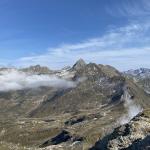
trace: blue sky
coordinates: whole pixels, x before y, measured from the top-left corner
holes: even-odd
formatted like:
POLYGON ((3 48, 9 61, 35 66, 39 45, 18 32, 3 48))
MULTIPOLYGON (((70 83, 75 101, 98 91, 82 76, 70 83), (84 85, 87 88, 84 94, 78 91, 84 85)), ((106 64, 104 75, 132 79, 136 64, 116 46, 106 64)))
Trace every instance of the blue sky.
POLYGON ((39 64, 48 66, 54 69, 63 67, 66 65, 72 65, 77 59, 82 58, 89 62, 93 62, 112 65, 121 70, 125 70, 133 68, 146 67, 150 67, 150 11, 150 0, 20 0, 1 0, 0 3, 0 65, 5 66, 13 66, 22 67, 39 64))

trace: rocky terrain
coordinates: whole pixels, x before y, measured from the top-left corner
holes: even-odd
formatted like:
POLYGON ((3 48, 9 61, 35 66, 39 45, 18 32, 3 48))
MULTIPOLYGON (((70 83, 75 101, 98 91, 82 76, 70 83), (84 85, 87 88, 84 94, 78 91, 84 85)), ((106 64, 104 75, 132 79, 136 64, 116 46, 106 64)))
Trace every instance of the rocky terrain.
MULTIPOLYGON (((57 150, 80 150, 97 149, 97 143, 105 140, 105 136, 109 135, 113 130, 115 128, 130 121, 136 115, 149 107, 150 96, 140 84, 127 75, 121 73, 113 67, 92 63, 86 64, 81 58, 71 67, 66 67, 61 70, 51 70, 48 68, 39 66, 39 65, 21 69, 11 68, 0 68, 0 85, 1 83, 0 92, 0 150, 7 150, 11 149, 20 150, 34 149, 57 150)), ((110 147, 126 148, 132 145, 130 144, 124 146, 117 144, 115 140, 119 135, 116 136, 109 140, 111 144, 110 147)), ((148 134, 141 133, 142 140, 147 140, 148 134)), ((122 134, 126 128, 126 124, 120 129, 116 129, 116 131, 121 130, 122 134)), ((131 143, 136 141, 134 140, 130 140, 131 143)), ((145 127, 144 125, 139 128, 145 127)))
POLYGON ((150 69, 146 68, 142 68, 134 70, 129 70, 125 72, 124 73, 125 76, 131 79, 133 79, 134 83, 135 82, 143 88, 144 88, 145 92, 148 92, 146 93, 150 94, 150 69))
POLYGON ((138 78, 142 78, 149 77, 150 75, 150 69, 146 68, 139 68, 141 69, 131 70, 125 71, 124 73, 128 75, 134 76, 138 78))
POLYGON ((147 109, 140 113, 136 116, 128 123, 119 127, 115 128, 114 131, 98 141, 93 148, 90 149, 93 150, 117 150, 115 149, 124 150, 146 150, 150 149, 150 109, 147 109))

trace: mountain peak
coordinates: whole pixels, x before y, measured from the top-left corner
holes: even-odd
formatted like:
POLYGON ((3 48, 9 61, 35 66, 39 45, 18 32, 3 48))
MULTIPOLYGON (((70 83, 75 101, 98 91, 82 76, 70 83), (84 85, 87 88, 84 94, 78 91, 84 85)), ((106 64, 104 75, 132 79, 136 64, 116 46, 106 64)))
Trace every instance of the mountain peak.
POLYGON ((31 67, 21 69, 22 71, 35 73, 42 74, 48 74, 52 72, 49 68, 45 66, 36 65, 34 66, 29 66, 31 67))
POLYGON ((73 69, 78 70, 86 66, 86 64, 84 60, 80 58, 73 66, 73 69))
POLYGON ((141 68, 134 70, 132 69, 125 72, 123 72, 127 75, 130 75, 134 77, 142 78, 149 77, 150 75, 150 69, 146 68, 141 68))

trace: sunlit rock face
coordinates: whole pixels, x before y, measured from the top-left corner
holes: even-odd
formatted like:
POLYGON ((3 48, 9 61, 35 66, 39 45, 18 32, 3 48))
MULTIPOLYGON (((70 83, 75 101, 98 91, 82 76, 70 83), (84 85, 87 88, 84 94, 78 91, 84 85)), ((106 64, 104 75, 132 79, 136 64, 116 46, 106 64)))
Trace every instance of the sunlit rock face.
POLYGON ((110 134, 109 134, 97 142, 96 145, 90 150, 123 150, 121 149, 128 150, 136 150, 136 149, 140 150, 144 150, 149 149, 150 145, 150 110, 148 109, 146 110, 145 110, 141 113, 140 113, 136 116, 128 123, 119 127, 114 129, 114 131, 110 134))

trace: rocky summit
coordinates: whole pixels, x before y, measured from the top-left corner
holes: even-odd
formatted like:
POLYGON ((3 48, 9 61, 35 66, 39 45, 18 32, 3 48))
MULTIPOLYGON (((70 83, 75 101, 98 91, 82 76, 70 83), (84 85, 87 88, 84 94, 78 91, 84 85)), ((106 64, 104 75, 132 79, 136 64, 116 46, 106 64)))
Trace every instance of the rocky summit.
POLYGON ((13 149, 18 150, 36 150, 40 149, 47 150, 76 150, 119 149, 146 149, 149 145, 149 119, 149 115, 150 97, 143 86, 138 82, 135 81, 133 76, 130 76, 126 73, 122 73, 113 67, 111 66, 92 63, 85 63, 84 60, 80 59, 71 67, 66 67, 61 70, 52 70, 47 67, 43 67, 39 65, 21 69, 11 68, 0 68, 0 84, 4 86, 0 86, 0 149, 5 150, 9 150, 13 149))

